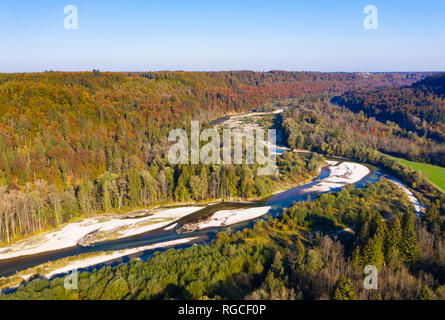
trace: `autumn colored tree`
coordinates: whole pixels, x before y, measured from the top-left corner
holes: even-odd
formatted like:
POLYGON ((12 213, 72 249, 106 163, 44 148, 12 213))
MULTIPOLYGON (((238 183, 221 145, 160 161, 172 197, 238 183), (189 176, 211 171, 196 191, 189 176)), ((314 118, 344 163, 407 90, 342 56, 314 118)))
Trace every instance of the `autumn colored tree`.
POLYGON ((354 288, 353 288, 351 280, 342 275, 337 282, 336 285, 332 298, 334 300, 356 300, 357 298, 354 288))

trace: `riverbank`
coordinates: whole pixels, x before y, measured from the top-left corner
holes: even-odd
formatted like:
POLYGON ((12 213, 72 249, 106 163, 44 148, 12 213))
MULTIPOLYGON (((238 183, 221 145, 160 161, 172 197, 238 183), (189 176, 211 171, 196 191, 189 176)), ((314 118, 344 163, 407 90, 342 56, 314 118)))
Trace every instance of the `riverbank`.
POLYGON ((67 224, 59 230, 35 236, 25 239, 6 247, 0 248, 0 260, 13 258, 26 255, 30 255, 77 246, 81 242, 85 242, 85 237, 89 238, 85 245, 91 244, 95 242, 128 237, 164 227, 173 222, 179 219, 203 208, 198 206, 194 207, 183 207, 153 211, 148 211, 148 216, 140 218, 118 218, 107 216, 102 216, 86 219, 79 222, 67 224))

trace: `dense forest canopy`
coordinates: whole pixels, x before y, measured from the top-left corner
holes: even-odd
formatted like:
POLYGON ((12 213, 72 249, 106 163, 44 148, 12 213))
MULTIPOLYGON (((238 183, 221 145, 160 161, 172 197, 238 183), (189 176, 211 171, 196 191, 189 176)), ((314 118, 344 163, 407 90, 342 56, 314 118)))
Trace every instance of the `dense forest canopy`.
POLYGON ((377 120, 385 122, 389 120, 398 124, 405 129, 416 132, 420 135, 433 139, 439 142, 445 142, 445 73, 440 73, 426 78, 409 86, 376 89, 362 88, 347 92, 334 101, 356 112, 362 111, 369 116, 374 116, 377 120))

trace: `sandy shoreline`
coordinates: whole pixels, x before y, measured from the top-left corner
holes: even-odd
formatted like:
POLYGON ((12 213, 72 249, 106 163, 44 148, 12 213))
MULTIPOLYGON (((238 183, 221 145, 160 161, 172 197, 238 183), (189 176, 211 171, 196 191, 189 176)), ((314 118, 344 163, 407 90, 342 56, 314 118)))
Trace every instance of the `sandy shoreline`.
MULTIPOLYGON (((318 180, 314 183, 310 183, 307 187, 302 189, 303 194, 306 193, 315 192, 319 193, 331 191, 359 181, 365 177, 370 173, 369 169, 365 166, 357 163, 348 162, 326 161, 329 165, 329 176, 318 180)), ((269 206, 244 209, 226 210, 217 211, 207 220, 187 225, 187 230, 199 230, 212 227, 217 227, 226 226, 249 220, 260 217, 266 214, 272 208, 269 206)))
POLYGON ((160 210, 146 217, 131 219, 121 219, 104 216, 86 219, 79 222, 67 224, 59 230, 41 235, 33 236, 27 239, 22 240, 9 246, 0 249, 0 260, 13 258, 25 255, 29 255, 72 247, 76 246, 81 239, 92 232, 97 231, 105 235, 111 235, 115 238, 124 238, 167 226, 169 224, 185 216, 202 209, 202 207, 184 207, 160 210))

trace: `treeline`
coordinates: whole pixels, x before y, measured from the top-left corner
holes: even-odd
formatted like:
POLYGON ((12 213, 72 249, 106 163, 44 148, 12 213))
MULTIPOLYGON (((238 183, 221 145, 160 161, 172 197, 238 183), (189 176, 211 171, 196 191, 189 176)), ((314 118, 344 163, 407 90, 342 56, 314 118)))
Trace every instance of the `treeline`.
POLYGON ((315 202, 300 202, 295 204, 290 208, 283 211, 283 220, 286 221, 286 215, 291 215, 296 225, 301 226, 310 230, 325 233, 334 234, 342 230, 347 227, 353 227, 361 224, 357 222, 363 214, 367 215, 378 212, 378 216, 383 217, 393 216, 393 212, 406 212, 412 206, 401 189, 394 184, 388 183, 378 183, 377 186, 371 185, 363 189, 359 189, 355 190, 353 186, 349 186, 344 189, 338 194, 321 194, 315 202), (356 206, 361 200, 364 204, 363 208, 356 206), (353 197, 360 197, 358 199, 353 197))
MULTIPOLYGON (((188 128, 190 120, 199 120, 203 123, 228 113, 267 108, 273 99, 311 93, 325 93, 338 94, 356 87, 374 88, 389 85, 409 84, 425 74, 375 74, 366 77, 359 74, 329 73, 293 73, 278 71, 263 73, 247 72, 165 72, 143 73, 105 73, 95 70, 87 73, 52 72, 31 74, 0 74, 0 185, 4 186, 0 205, 4 208, 0 218, 0 241, 32 233, 50 225, 56 225, 76 215, 117 208, 145 205, 154 201, 185 201, 196 198, 196 187, 202 179, 200 170, 189 182, 181 178, 181 169, 153 170, 153 164, 162 161, 170 145, 167 139, 170 129, 188 128)), ((209 190, 201 192, 211 198, 233 193, 227 191, 220 192, 216 176, 221 173, 207 171, 209 190)), ((246 187, 237 192, 242 196, 256 195, 258 188, 264 189, 259 194, 264 194, 270 187, 268 182, 262 183, 260 177, 253 187, 246 187)))
POLYGON ((445 140, 445 74, 437 74, 426 78, 410 86, 403 86, 399 88, 387 88, 372 90, 361 88, 357 90, 347 92, 334 100, 340 104, 355 112, 363 111, 366 115, 375 117, 380 121, 391 121, 397 123, 403 128, 410 131, 417 132, 420 136, 424 136, 435 140, 444 144, 445 140))
POLYGON ((321 195, 312 202, 298 203, 283 212, 281 216, 258 222, 253 228, 246 228, 235 233, 229 231, 220 233, 214 243, 158 253, 146 262, 133 260, 128 264, 79 273, 79 290, 64 290, 63 277, 50 280, 36 279, 18 288, 15 293, 1 295, 0 299, 386 299, 445 299, 445 246, 442 239, 429 232, 423 223, 412 214, 412 208, 406 196, 399 188, 386 180, 361 189, 351 186, 335 194, 321 195), (344 214, 357 233, 349 237, 324 236, 317 231, 326 226, 345 222, 344 214), (378 290, 366 290, 363 285, 363 263, 375 263, 379 268, 378 279, 379 283, 378 290), (390 212, 400 220, 382 221, 390 212))

